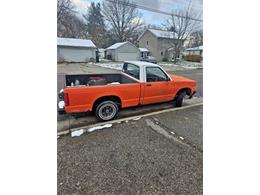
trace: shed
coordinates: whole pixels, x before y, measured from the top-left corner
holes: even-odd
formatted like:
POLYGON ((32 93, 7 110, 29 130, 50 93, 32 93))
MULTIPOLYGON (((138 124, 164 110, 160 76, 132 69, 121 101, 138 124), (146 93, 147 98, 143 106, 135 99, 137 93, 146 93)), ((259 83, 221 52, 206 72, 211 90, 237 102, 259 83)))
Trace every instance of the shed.
POLYGON ((106 58, 115 61, 120 61, 135 60, 139 60, 140 56, 140 52, 138 48, 133 44, 127 41, 128 42, 119 42, 112 45, 106 49, 106 58))
POLYGON ((94 61, 96 57, 96 47, 92 41, 87 39, 83 39, 65 38, 57 38, 57 58, 58 62, 85 62, 94 61))
POLYGON ((190 48, 185 49, 184 54, 186 55, 190 54, 188 55, 198 55, 203 56, 203 47, 201 44, 201 46, 190 48))

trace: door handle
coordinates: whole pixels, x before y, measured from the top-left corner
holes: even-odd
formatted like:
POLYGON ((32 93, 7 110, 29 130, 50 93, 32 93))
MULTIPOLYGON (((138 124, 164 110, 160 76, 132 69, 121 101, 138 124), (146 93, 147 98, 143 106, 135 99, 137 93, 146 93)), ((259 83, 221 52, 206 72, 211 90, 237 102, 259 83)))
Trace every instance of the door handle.
POLYGON ((146 86, 153 86, 151 84, 147 84, 146 86))

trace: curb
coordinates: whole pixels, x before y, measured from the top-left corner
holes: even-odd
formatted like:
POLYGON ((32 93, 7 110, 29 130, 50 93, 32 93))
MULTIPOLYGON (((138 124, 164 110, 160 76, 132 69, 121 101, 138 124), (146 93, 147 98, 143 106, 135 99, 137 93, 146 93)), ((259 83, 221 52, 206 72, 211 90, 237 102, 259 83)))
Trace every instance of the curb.
POLYGON ((176 108, 172 108, 159 111, 151 112, 152 113, 143 114, 135 116, 128 117, 120 119, 98 123, 85 126, 74 128, 69 130, 65 130, 57 133, 58 136, 65 135, 78 130, 81 129, 86 129, 97 126, 97 125, 102 126, 100 125, 111 124, 120 123, 124 121, 134 120, 135 119, 140 120, 136 118, 141 118, 145 117, 169 112, 182 110, 194 107, 203 105, 202 101, 201 103, 199 103, 182 107, 176 108))

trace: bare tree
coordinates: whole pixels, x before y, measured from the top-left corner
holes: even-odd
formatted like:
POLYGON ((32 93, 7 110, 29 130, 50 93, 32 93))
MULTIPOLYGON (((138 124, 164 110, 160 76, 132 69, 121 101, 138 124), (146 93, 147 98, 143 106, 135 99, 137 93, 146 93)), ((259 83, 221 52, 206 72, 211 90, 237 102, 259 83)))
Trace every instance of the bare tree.
POLYGON ((190 39, 188 45, 188 47, 197 47, 203 45, 203 31, 201 30, 197 31, 196 31, 191 34, 190 39))
POLYGON ((173 52, 173 56, 175 63, 177 60, 177 58, 180 54, 183 48, 184 41, 188 40, 187 39, 191 34, 199 29, 201 24, 197 21, 192 19, 193 18, 198 18, 199 14, 194 13, 190 4, 186 9, 182 10, 175 11, 170 18, 166 21, 166 25, 165 25, 167 29, 168 30, 172 31, 171 36, 173 36, 170 43, 172 46, 173 52))
POLYGON ((124 41, 129 40, 127 41, 135 42, 137 39, 140 28, 143 24, 141 15, 140 14, 135 6, 129 6, 130 1, 128 0, 109 0, 107 1, 103 1, 102 8, 103 6, 103 14, 105 17, 106 21, 110 24, 111 28, 112 31, 117 41, 124 41))
POLYGON ((57 3, 57 19, 58 23, 61 22, 63 22, 65 16, 68 15, 69 15, 74 12, 73 10, 74 8, 71 2, 71 0, 58 0, 57 3))
POLYGON ((57 36, 61 37, 76 38, 87 38, 86 25, 82 20, 77 17, 76 13, 77 13, 74 9, 73 4, 72 6, 71 0, 58 0, 57 5, 57 36))

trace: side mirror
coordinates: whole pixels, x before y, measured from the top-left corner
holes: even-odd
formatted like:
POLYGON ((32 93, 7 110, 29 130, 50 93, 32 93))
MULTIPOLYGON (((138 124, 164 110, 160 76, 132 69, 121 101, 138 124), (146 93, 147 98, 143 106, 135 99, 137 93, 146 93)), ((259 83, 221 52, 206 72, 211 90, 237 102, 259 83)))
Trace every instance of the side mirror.
POLYGON ((171 80, 168 76, 166 80, 166 81, 170 81, 171 80))

